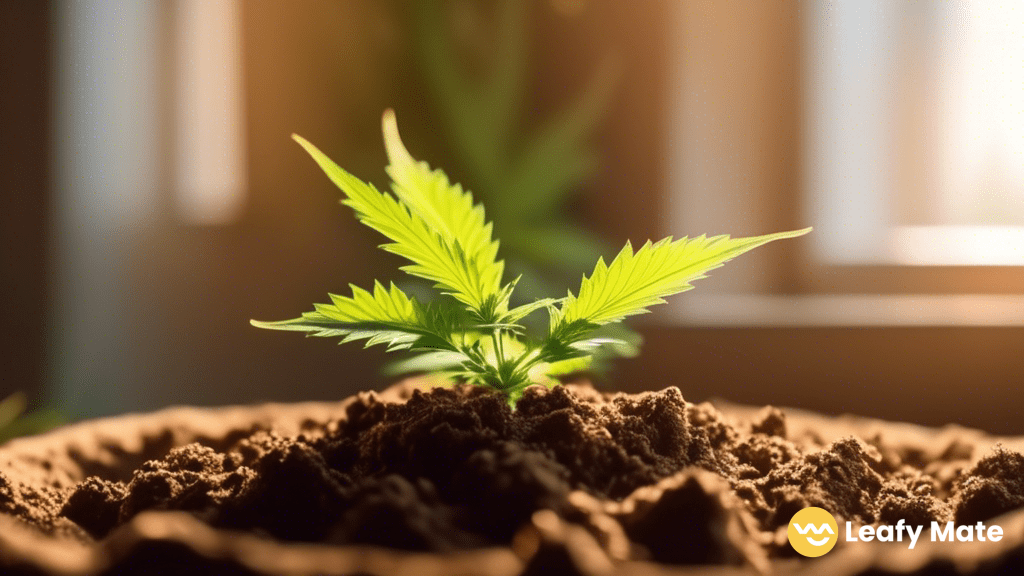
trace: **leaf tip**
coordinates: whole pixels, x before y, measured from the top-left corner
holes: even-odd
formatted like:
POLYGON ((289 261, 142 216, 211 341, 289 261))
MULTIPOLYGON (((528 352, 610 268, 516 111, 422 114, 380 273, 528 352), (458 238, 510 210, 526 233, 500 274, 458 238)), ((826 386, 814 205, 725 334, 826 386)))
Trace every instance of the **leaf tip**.
POLYGON ((406 149, 401 139, 398 128, 396 116, 393 109, 388 108, 384 112, 382 118, 382 128, 386 152, 390 163, 393 165, 406 165, 414 162, 411 156, 406 149))
POLYGON ((318 155, 322 156, 322 154, 318 148, 300 135, 293 133, 291 136, 293 140, 297 143, 309 154, 315 159, 317 159, 318 155))

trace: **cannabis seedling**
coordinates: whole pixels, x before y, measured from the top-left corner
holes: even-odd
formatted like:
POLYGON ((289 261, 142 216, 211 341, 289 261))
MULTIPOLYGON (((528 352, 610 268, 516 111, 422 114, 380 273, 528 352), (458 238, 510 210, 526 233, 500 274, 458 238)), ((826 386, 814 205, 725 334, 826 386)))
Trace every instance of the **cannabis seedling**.
POLYGON ((389 350, 428 351, 442 356, 459 368, 446 375, 453 379, 486 386, 502 393, 513 408, 527 386, 534 383, 552 384, 551 374, 582 368, 596 349, 616 343, 599 333, 600 327, 646 311, 651 306, 665 301, 661 298, 693 288, 689 283, 736 256, 774 240, 804 235, 808 229, 744 238, 723 236, 671 239, 648 242, 636 252, 628 242, 609 265, 599 258, 591 277, 584 276, 577 296, 570 292, 563 298, 547 298, 509 309, 509 300, 518 279, 503 283, 504 262, 497 259, 498 246, 481 205, 474 205, 472 194, 449 182, 445 174, 413 159, 401 143, 394 114, 389 109, 383 116, 383 130, 393 194, 382 192, 344 171, 312 144, 293 135, 346 196, 342 203, 354 209, 358 219, 392 241, 380 247, 412 262, 401 270, 434 283, 444 297, 424 304, 410 297, 392 283, 389 288, 376 281, 372 292, 352 285, 352 297, 330 294, 331 304, 314 304, 314 310, 294 319, 275 322, 251 321, 256 327, 307 332, 312 336, 341 337, 343 342, 367 339, 366 346, 386 344, 389 350), (531 335, 519 321, 542 308, 549 314, 549 327, 545 335, 531 335))

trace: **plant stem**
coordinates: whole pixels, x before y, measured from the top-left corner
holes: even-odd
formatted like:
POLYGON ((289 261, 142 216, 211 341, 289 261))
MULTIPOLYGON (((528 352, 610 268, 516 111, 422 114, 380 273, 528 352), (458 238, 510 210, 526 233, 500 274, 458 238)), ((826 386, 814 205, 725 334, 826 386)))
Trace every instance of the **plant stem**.
POLYGON ((504 353, 501 341, 500 329, 496 328, 491 333, 496 359, 496 365, 500 373, 501 368, 505 363, 504 353))

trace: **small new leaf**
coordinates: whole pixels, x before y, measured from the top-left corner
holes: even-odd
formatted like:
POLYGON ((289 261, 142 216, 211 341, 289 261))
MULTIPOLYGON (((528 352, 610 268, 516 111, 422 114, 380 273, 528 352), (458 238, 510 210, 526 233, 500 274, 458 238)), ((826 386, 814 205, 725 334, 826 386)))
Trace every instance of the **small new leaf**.
POLYGON ((551 309, 555 304, 559 302, 557 299, 549 298, 544 298, 531 303, 524 304, 508 311, 503 320, 507 322, 515 323, 524 318, 533 312, 542 308, 551 309))
POLYGON ((385 344, 389 350, 429 351, 424 361, 409 368, 436 369, 465 382, 487 386, 503 394, 512 408, 532 382, 550 383, 550 376, 586 369, 596 357, 635 355, 638 342, 620 338, 611 324, 663 302, 664 297, 690 289, 692 282, 735 256, 772 241, 802 235, 809 229, 738 239, 722 236, 649 242, 635 252, 629 243, 607 266, 601 258, 591 275, 583 278, 578 295, 570 293, 563 299, 545 298, 509 310, 508 304, 518 279, 502 284, 503 262, 497 259, 498 246, 482 207, 473 203, 473 196, 448 180, 444 173, 412 158, 402 144, 393 113, 387 110, 382 121, 394 195, 382 192, 344 171, 307 140, 294 136, 345 195, 342 203, 354 209, 358 219, 392 241, 380 247, 412 262, 402 270, 433 282, 442 293, 451 296, 422 305, 392 284, 387 288, 377 281, 372 292, 352 286, 352 297, 331 295, 331 304, 318 304, 298 318, 276 322, 251 321, 255 327, 302 332, 312 336, 341 338, 343 342, 366 340, 366 346, 385 344), (531 337, 521 320, 539 309, 548 309, 550 324, 546 336, 531 337))

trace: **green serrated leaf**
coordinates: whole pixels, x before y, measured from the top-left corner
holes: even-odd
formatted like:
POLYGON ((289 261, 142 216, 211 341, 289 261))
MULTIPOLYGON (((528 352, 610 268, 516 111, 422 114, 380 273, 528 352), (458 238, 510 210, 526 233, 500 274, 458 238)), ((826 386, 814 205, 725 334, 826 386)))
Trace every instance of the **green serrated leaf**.
POLYGON ((691 289, 691 282, 704 277, 705 273, 720 266, 725 262, 747 251, 775 240, 799 236, 810 232, 809 228, 754 237, 732 239, 726 235, 711 237, 684 238, 674 241, 670 237, 653 244, 648 242, 635 254, 629 242, 608 266, 600 259, 591 276, 583 278, 578 297, 570 292, 553 320, 551 334, 561 340, 575 341, 587 333, 586 324, 601 325, 621 320, 628 316, 647 312, 649 307, 664 302, 663 297, 691 289))
POLYGON ((426 162, 413 160, 401 141, 393 111, 387 110, 383 118, 385 144, 390 163, 386 170, 393 180, 392 189, 401 202, 424 221, 427 226, 441 234, 447 243, 460 249, 465 254, 465 260, 475 268, 474 275, 478 280, 479 298, 483 300, 499 291, 504 263, 496 259, 499 243, 492 239, 492 225, 486 222, 482 205, 474 204, 472 194, 463 190, 459 184, 450 184, 446 175, 440 170, 431 170, 426 162))
MULTIPOLYGON (((354 209, 360 221, 391 239, 393 243, 382 245, 383 249, 410 260, 414 264, 401 268, 408 273, 435 282, 437 287, 478 312, 500 288, 501 264, 493 261, 492 249, 496 251, 496 242, 491 249, 488 226, 485 243, 482 239, 483 233, 463 238, 448 237, 390 194, 382 193, 370 184, 365 183, 342 169, 313 145, 297 135, 292 136, 308 152, 327 175, 347 196, 342 202, 354 209), (485 244, 487 249, 467 253, 466 246, 474 249, 485 244)), ((439 214, 460 213, 458 208, 443 205, 435 207, 439 214)), ((441 197, 454 198, 454 194, 441 197)), ((453 228, 462 231, 461 227, 453 228)))
POLYGON ((393 284, 387 290, 381 283, 376 282, 372 293, 350 284, 354 296, 348 297, 330 294, 332 304, 314 304, 314 312, 306 312, 299 318, 273 322, 250 321, 252 325, 262 328, 306 332, 315 337, 341 337, 343 343, 360 340, 367 340, 366 347, 385 343, 389 350, 414 349, 433 349, 456 350, 449 341, 450 332, 445 330, 446 324, 444 317, 439 312, 425 308, 409 297, 393 284))

